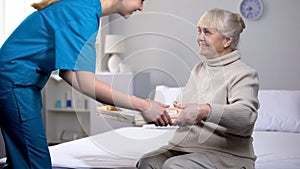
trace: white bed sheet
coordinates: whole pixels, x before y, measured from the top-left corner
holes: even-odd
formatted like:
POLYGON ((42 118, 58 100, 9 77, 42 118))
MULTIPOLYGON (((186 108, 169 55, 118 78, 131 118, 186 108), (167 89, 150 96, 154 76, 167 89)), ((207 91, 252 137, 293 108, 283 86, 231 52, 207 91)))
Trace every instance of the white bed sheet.
POLYGON ((94 136, 73 141, 49 147, 53 165, 53 167, 80 168, 119 168, 123 167, 128 168, 134 168, 137 162, 141 156, 145 153, 153 150, 165 145, 172 136, 175 130, 171 129, 166 130, 164 129, 147 129, 140 127, 127 127, 114 130, 94 136))
POLYGON ((300 133, 292 133, 276 132, 258 131, 254 131, 253 137, 254 139, 254 147, 255 153, 258 158, 256 162, 256 169, 300 169, 300 133))
MULTIPOLYGON (((145 153, 156 149, 163 145, 165 145, 172 136, 174 132, 174 128, 170 129, 155 129, 136 127, 127 127, 125 128, 117 129, 106 133, 65 143, 50 147, 50 151, 53 167, 70 168, 135 168, 135 166, 140 157, 145 153)), ((298 145, 300 142, 300 134, 294 133, 268 132, 262 131, 255 131, 253 135, 254 139, 254 146, 255 152, 258 157, 256 164, 256 169, 300 169, 300 146, 298 145)))

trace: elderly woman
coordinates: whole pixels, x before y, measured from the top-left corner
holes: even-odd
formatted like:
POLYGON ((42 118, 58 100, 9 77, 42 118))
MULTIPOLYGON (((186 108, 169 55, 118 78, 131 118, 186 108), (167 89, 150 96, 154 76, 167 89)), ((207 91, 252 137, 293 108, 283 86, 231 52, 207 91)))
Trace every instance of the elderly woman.
POLYGON ((239 14, 220 9, 213 9, 206 12, 200 19, 198 23, 198 34, 197 39, 200 49, 199 53, 205 57, 204 61, 198 64, 192 69, 189 80, 182 92, 182 96, 177 99, 178 104, 173 105, 177 108, 182 109, 175 123, 179 126, 169 144, 156 151, 145 154, 139 161, 138 167, 142 169, 192 169, 211 169, 215 168, 228 169, 253 169, 255 165, 255 161, 256 157, 253 150, 252 137, 253 128, 257 117, 257 111, 259 104, 257 97, 259 85, 257 72, 242 61, 240 53, 237 49, 241 33, 245 27, 244 22, 239 14))

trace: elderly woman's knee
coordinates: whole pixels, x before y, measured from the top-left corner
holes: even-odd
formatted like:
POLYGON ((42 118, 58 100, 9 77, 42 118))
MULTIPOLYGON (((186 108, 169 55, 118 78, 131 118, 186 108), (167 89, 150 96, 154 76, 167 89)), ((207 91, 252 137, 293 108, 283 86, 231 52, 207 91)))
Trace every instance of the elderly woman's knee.
POLYGON ((154 163, 153 159, 145 157, 146 158, 141 158, 138 163, 137 166, 138 169, 156 169, 155 162, 154 163))
POLYGON ((183 169, 186 168, 179 163, 181 162, 177 162, 179 161, 171 158, 167 160, 166 160, 163 165, 162 168, 163 169, 183 169))

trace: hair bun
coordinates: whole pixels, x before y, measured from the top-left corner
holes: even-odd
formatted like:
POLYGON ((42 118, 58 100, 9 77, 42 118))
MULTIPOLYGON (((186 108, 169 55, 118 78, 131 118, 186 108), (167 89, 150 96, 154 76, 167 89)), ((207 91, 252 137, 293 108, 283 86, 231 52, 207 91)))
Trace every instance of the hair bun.
POLYGON ((240 14, 236 13, 234 13, 234 15, 236 18, 241 28, 241 33, 245 27, 245 23, 243 19, 240 14))

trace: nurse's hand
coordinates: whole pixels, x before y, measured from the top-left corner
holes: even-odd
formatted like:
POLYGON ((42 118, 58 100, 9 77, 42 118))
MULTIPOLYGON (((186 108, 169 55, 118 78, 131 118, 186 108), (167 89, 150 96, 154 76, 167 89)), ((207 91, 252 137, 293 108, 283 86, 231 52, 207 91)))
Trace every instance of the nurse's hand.
POLYGON ((165 109, 169 107, 169 106, 158 102, 152 101, 148 99, 146 100, 149 104, 147 105, 149 105, 147 109, 145 109, 147 110, 142 112, 142 115, 146 122, 150 123, 154 123, 157 126, 162 126, 173 125, 172 121, 169 115, 166 111, 165 109))

